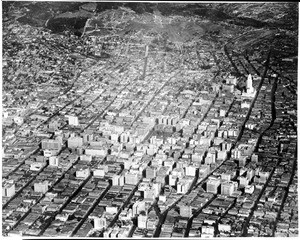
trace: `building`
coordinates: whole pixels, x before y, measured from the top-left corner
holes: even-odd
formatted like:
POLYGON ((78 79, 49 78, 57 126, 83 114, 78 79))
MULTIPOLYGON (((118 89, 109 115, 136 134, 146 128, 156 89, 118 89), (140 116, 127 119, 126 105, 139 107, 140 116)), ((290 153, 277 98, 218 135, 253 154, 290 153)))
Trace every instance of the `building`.
POLYGON ((138 174, 131 173, 127 173, 126 175, 125 173, 125 184, 136 185, 138 183, 139 179, 139 178, 138 174))
POLYGON ((84 168, 86 169, 81 169, 76 171, 76 177, 79 178, 87 178, 90 174, 90 169, 88 168, 84 168))
POLYGON ((189 205, 180 205, 180 216, 182 217, 186 217, 190 218, 192 215, 192 207, 189 205))
POLYGON ((153 202, 153 201, 155 198, 155 189, 151 188, 153 187, 149 187, 145 189, 144 192, 144 200, 148 202, 153 202))
POLYGON ((146 178, 151 179, 156 177, 157 175, 157 167, 155 166, 147 166, 146 171, 146 178))
POLYGON ((53 150, 60 150, 61 148, 61 144, 59 140, 49 139, 43 139, 41 143, 42 145, 42 149, 53 150))
POLYGON ((209 179, 207 182, 207 192, 216 194, 218 193, 218 189, 221 183, 220 179, 209 179))
POLYGON ((6 182, 2 188, 2 196, 7 197, 12 197, 15 193, 15 184, 11 182, 7 183, 6 182))
POLYGON ((139 202, 135 202, 132 207, 132 210, 133 216, 138 215, 143 211, 146 211, 146 205, 145 201, 137 201, 139 202))
POLYGON ((105 175, 108 171, 108 166, 106 165, 100 165, 97 169, 93 169, 93 176, 96 177, 101 177, 101 178, 105 176, 105 175))
POLYGON ((255 94, 256 96, 256 91, 253 87, 253 81, 252 76, 250 73, 247 78, 246 88, 246 92, 243 92, 242 94, 242 98, 254 98, 255 94))
POLYGON ((191 184, 191 181, 190 181, 186 179, 180 179, 177 183, 177 193, 182 194, 183 194, 187 193, 191 184))
POLYGON ((34 162, 30 164, 30 170, 33 171, 40 171, 45 165, 45 163, 41 162, 34 162))
POLYGON ((49 185, 48 181, 42 181, 44 182, 40 182, 34 183, 34 191, 37 192, 46 193, 48 191, 48 187, 49 185))
POLYGON ((106 156, 108 151, 108 149, 104 147, 99 146, 101 147, 95 146, 93 147, 89 147, 85 149, 85 153, 86 155, 97 156, 106 156))
POLYGON ((199 178, 204 178, 209 174, 210 170, 210 166, 208 165, 201 165, 199 169, 199 178))
POLYGON ((246 177, 240 176, 239 181, 239 188, 243 188, 249 184, 249 179, 246 177))
POLYGON ((93 133, 86 133, 86 132, 82 134, 83 140, 84 143, 93 141, 94 140, 94 136, 93 133))
POLYGON ((196 174, 196 169, 197 171, 196 166, 190 165, 186 167, 185 168, 185 175, 188 176, 195 176, 196 174))
POLYGON ((229 182, 225 182, 221 184, 221 194, 226 195, 227 195, 231 196, 233 193, 237 188, 237 182, 233 182, 231 181, 229 182))
POLYGON ((141 213, 138 217, 138 228, 145 229, 147 228, 147 220, 148 218, 145 212, 141 213))
POLYGON ((75 148, 82 147, 83 145, 83 138, 79 137, 70 137, 67 142, 68 144, 68 148, 75 148))
POLYGON ((67 116, 68 118, 68 124, 72 126, 78 126, 79 125, 79 121, 77 116, 67 116))
POLYGON ((205 164, 210 164, 215 163, 217 154, 217 151, 213 149, 209 149, 207 155, 205 159, 205 164))
POLYGON ((221 179, 226 181, 230 181, 231 179, 231 174, 229 173, 222 173, 221 175, 221 179))
POLYGON ((59 164, 59 158, 56 156, 53 156, 49 157, 49 165, 52 166, 57 167, 59 164))
POLYGON ((101 218, 99 217, 94 217, 94 229, 102 229, 107 227, 107 223, 106 218, 102 217, 101 218))

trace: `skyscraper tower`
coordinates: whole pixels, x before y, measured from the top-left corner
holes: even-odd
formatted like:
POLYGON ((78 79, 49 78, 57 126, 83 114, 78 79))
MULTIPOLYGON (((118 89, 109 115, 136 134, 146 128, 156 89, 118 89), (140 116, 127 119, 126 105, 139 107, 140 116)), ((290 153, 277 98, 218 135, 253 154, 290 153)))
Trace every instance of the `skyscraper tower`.
POLYGON ((250 73, 247 78, 247 93, 252 93, 253 91, 252 80, 252 76, 250 73))
POLYGON ((254 98, 256 94, 256 90, 253 86, 253 81, 252 76, 250 73, 247 78, 246 87, 246 91, 244 92, 242 92, 242 98, 254 98))

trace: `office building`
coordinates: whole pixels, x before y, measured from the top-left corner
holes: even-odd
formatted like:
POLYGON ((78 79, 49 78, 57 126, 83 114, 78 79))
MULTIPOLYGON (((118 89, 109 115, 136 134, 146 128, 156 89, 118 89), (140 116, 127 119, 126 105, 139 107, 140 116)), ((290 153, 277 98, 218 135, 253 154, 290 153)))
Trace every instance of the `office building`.
POLYGON ((7 197, 12 197, 15 193, 15 184, 11 182, 7 183, 6 182, 2 188, 2 196, 7 197))
POLYGON ((75 137, 70 137, 67 142, 68 144, 68 148, 75 148, 82 147, 83 145, 83 138, 79 137, 77 137, 73 136, 75 137))
POLYGON ((34 191, 37 192, 46 193, 48 190, 49 183, 48 181, 44 181, 42 182, 38 182, 34 183, 34 191))
POLYGON ((186 217, 190 218, 192 215, 192 209, 190 205, 180 205, 180 216, 182 217, 186 217))
POLYGON ((125 175, 125 184, 136 185, 138 183, 139 179, 139 178, 138 174, 132 173, 128 173, 126 174, 125 175))
POLYGON ((94 229, 98 229, 96 230, 100 229, 99 230, 107 227, 107 222, 105 217, 100 217, 102 218, 98 217, 94 217, 94 229))
POLYGON ((42 145, 42 149, 45 150, 43 149, 52 150, 60 150, 61 148, 61 144, 59 140, 49 139, 43 139, 41 143, 42 145))
POLYGON ((53 156, 49 157, 49 165, 52 166, 57 167, 59 164, 59 158, 56 156, 53 156))
POLYGON ((231 182, 223 182, 221 185, 221 194, 226 195, 227 195, 231 196, 233 193, 237 188, 237 182, 233 182, 229 181, 231 182))
POLYGON ((218 187, 219 187, 221 182, 220 179, 209 179, 207 182, 207 192, 217 194, 218 192, 218 187))
POLYGON ((79 121, 77 116, 67 116, 68 118, 68 124, 72 126, 78 126, 79 125, 79 121))
POLYGON ((145 212, 143 213, 141 213, 138 217, 138 228, 144 229, 147 228, 147 220, 148 218, 145 212))
POLYGON ((138 215, 143 211, 146 211, 146 205, 145 201, 137 201, 139 202, 135 202, 132 207, 132 210, 133 216, 138 215))

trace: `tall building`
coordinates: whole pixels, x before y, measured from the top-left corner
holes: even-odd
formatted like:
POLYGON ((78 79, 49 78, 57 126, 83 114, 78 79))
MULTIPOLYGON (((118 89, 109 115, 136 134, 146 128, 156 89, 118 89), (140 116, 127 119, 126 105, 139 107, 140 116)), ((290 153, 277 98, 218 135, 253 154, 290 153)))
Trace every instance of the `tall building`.
POLYGON ((246 177, 244 177, 240 176, 239 181, 239 187, 242 188, 243 188, 249 184, 249 179, 246 177))
POLYGON ((147 166, 146 171, 146 178, 152 179, 150 178, 155 178, 157 174, 157 167, 155 166, 147 166))
POLYGON ((5 197, 12 197, 15 193, 15 184, 13 183, 6 183, 2 188, 2 195, 5 197))
POLYGON ((102 229, 107 227, 107 223, 106 218, 102 217, 101 218, 97 217, 94 217, 94 229, 102 229))
POLYGON ((220 179, 209 179, 207 182, 207 192, 217 194, 218 192, 218 187, 219 187, 221 182, 220 179))
POLYGON ((68 116, 68 121, 69 125, 76 126, 80 125, 79 124, 78 117, 76 116, 68 116))
POLYGON ((94 136, 93 133, 84 133, 82 134, 83 140, 84 143, 93 141, 94 140, 94 136))
POLYGON ((146 214, 141 213, 138 217, 138 228, 144 229, 147 228, 147 218, 148 218, 146 214))
POLYGON ((247 78, 247 92, 253 92, 253 91, 252 80, 253 82, 252 76, 250 73, 247 78))
POLYGON ((196 174, 196 166, 192 165, 188 165, 190 166, 185 167, 185 175, 188 176, 195 176, 196 174))
POLYGON ((56 168, 59 164, 59 158, 56 156, 52 156, 50 157, 49 158, 49 165, 51 166, 55 166, 56 168))
POLYGON ((255 96, 256 92, 256 91, 253 87, 253 79, 251 74, 249 74, 247 78, 246 87, 246 92, 244 92, 242 93, 242 97, 247 98, 253 98, 255 96))
POLYGON ((227 195, 231 196, 235 190, 235 186, 233 182, 225 182, 221 184, 221 194, 226 195, 227 195))
POLYGON ((128 173, 125 175, 125 182, 126 184, 135 185, 138 183, 139 179, 138 174, 128 173))
POLYGON ((132 210, 133 216, 140 214, 141 212, 146 210, 146 206, 145 201, 137 201, 139 202, 135 202, 132 207, 132 210))
POLYGON ((144 192, 144 200, 148 202, 152 202, 155 198, 155 190, 153 188, 149 187, 145 189, 144 192))
POLYGON ((204 178, 209 174, 210 170, 210 166, 208 165, 200 165, 199 172, 199 178, 204 178))
POLYGON ((231 179, 231 174, 229 173, 222 173, 221 176, 222 181, 223 180, 230 181, 231 179))

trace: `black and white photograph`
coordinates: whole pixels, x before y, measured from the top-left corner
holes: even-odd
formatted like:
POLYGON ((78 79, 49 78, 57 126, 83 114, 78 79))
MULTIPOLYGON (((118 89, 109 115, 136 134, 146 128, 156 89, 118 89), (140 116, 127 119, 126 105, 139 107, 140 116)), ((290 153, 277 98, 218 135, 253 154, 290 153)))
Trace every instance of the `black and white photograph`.
POLYGON ((1 35, 2 139, 1 167, 2 185, 2 239, 29 239, 190 238, 228 239, 279 238, 299 239, 298 202, 298 127, 297 99, 299 2, 150 1, 1 1, 2 29, 1 35))

